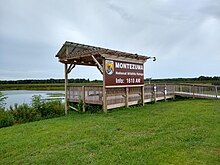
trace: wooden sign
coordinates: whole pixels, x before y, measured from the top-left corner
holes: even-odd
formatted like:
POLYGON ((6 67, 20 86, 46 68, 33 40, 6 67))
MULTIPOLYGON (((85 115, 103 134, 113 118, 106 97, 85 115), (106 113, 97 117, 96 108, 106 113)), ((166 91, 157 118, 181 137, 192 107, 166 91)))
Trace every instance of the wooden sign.
POLYGON ((142 64, 129 62, 110 60, 105 60, 105 85, 106 87, 113 86, 127 86, 144 85, 144 65, 142 64))

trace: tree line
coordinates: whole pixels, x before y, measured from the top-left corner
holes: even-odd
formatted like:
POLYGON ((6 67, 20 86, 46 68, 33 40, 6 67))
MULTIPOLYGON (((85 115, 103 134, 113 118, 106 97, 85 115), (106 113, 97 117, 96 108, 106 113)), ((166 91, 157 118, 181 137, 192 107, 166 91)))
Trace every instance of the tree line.
MULTIPOLYGON (((19 80, 0 80, 0 84, 61 84, 65 82, 65 80, 63 79, 54 79, 50 78, 52 79, 41 79, 39 80, 35 79, 19 80)), ((93 83, 103 82, 100 80, 94 80, 90 81, 89 79, 82 79, 78 78, 76 79, 68 79, 68 82, 71 83, 92 83, 95 82, 93 83)))
MULTIPOLYGON (((145 81, 146 83, 150 82, 155 83, 174 83, 183 82, 181 83, 188 82, 211 82, 216 84, 217 82, 217 85, 220 85, 220 77, 218 76, 211 77, 209 76, 199 76, 201 77, 193 78, 172 78, 158 79, 146 78, 145 81)), ((63 79, 55 79, 52 78, 48 79, 38 79, 40 80, 35 79, 19 80, 0 80, 0 84, 61 84, 65 82, 65 80, 63 79)), ((75 79, 68 79, 68 82, 71 83, 100 83, 103 81, 101 80, 93 80, 81 78, 77 78, 75 79)))
POLYGON ((220 85, 220 77, 218 76, 212 76, 214 77, 208 76, 199 76, 201 77, 193 78, 173 78, 157 79, 148 79, 150 78, 145 79, 145 82, 158 83, 210 83, 214 85, 220 85))

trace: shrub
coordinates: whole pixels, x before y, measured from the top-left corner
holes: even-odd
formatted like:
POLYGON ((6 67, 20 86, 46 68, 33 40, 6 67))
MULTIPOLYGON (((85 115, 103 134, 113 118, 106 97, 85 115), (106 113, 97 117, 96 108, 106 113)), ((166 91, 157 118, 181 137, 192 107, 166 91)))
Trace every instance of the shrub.
POLYGON ((3 110, 4 109, 0 109, 0 128, 4 127, 11 126, 14 124, 14 119, 13 115, 8 112, 3 110))
POLYGON ((45 102, 44 106, 44 110, 42 112, 42 117, 47 118, 56 117, 64 115, 64 105, 60 102, 62 101, 56 100, 51 100, 46 102, 45 102))
POLYGON ((45 105, 45 100, 43 99, 41 95, 36 95, 32 96, 32 107, 41 112, 42 108, 43 110, 45 105))
POLYGON ((36 109, 36 111, 40 113, 42 118, 48 118, 55 117, 59 116, 64 115, 64 107, 60 100, 47 100, 43 99, 41 95, 34 95, 32 98, 32 107, 36 109))
MULTIPOLYGON (((39 120, 49 118, 56 117, 64 115, 64 106, 61 102, 61 100, 47 100, 43 99, 41 95, 34 95, 32 99, 32 105, 25 104, 17 105, 19 104, 14 104, 14 106, 10 106, 10 108, 6 112, 4 107, 0 107, 0 128, 3 127, 5 127, 13 125, 15 123, 24 123, 39 120)), ((5 98, 2 94, 2 104, 5 99, 5 98)))
POLYGON ((22 105, 15 104, 14 107, 10 106, 10 110, 9 111, 14 117, 16 123, 22 123, 34 121, 42 119, 41 118, 41 114, 35 110, 36 109, 32 107, 27 104, 20 104, 22 105))

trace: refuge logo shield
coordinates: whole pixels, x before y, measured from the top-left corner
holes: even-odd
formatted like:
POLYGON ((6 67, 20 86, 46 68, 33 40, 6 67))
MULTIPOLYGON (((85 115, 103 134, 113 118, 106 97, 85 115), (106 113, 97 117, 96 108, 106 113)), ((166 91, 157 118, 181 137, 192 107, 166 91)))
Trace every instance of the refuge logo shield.
POLYGON ((114 71, 114 61, 110 60, 106 60, 105 63, 105 70, 108 75, 112 75, 114 71))

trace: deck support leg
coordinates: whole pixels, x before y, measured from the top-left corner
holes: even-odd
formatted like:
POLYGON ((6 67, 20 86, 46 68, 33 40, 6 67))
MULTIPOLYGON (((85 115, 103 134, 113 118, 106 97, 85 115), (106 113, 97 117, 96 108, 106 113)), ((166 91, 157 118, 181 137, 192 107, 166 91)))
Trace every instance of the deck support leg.
POLYGON ((106 114, 107 112, 107 103, 106 94, 106 90, 107 89, 103 88, 103 110, 106 114))
MULTIPOLYGON (((105 80, 105 71, 103 71, 103 89, 102 93, 103 101, 103 110, 106 114, 107 112, 107 96, 105 95, 107 95, 106 91, 105 80)), ((105 59, 103 59, 103 68, 105 68, 105 59)))
POLYGON ((144 107, 144 86, 142 86, 141 89, 141 98, 142 104, 144 107))
POLYGON ((68 68, 68 64, 65 64, 65 115, 67 115, 68 106, 67 93, 68 77, 68 70, 67 72, 68 68))
POLYGON ((176 94, 175 92, 177 91, 176 85, 177 86, 175 83, 174 85, 172 93, 173 95, 173 100, 175 100, 176 94))
POLYGON ((125 90, 125 105, 127 109, 129 106, 128 101, 129 103, 128 95, 129 97, 129 87, 126 87, 125 90))
POLYGON ((85 86, 82 86, 82 100, 83 106, 82 109, 83 107, 82 111, 85 112, 85 86))
POLYGON ((167 100, 166 96, 167 94, 167 88, 165 83, 164 90, 164 97, 165 103, 167 100))
POLYGON ((157 100, 156 95, 157 87, 155 83, 153 87, 154 97, 154 102, 155 104, 157 100))
POLYGON ((195 99, 195 86, 193 84, 192 89, 193 95, 193 99, 195 99))

